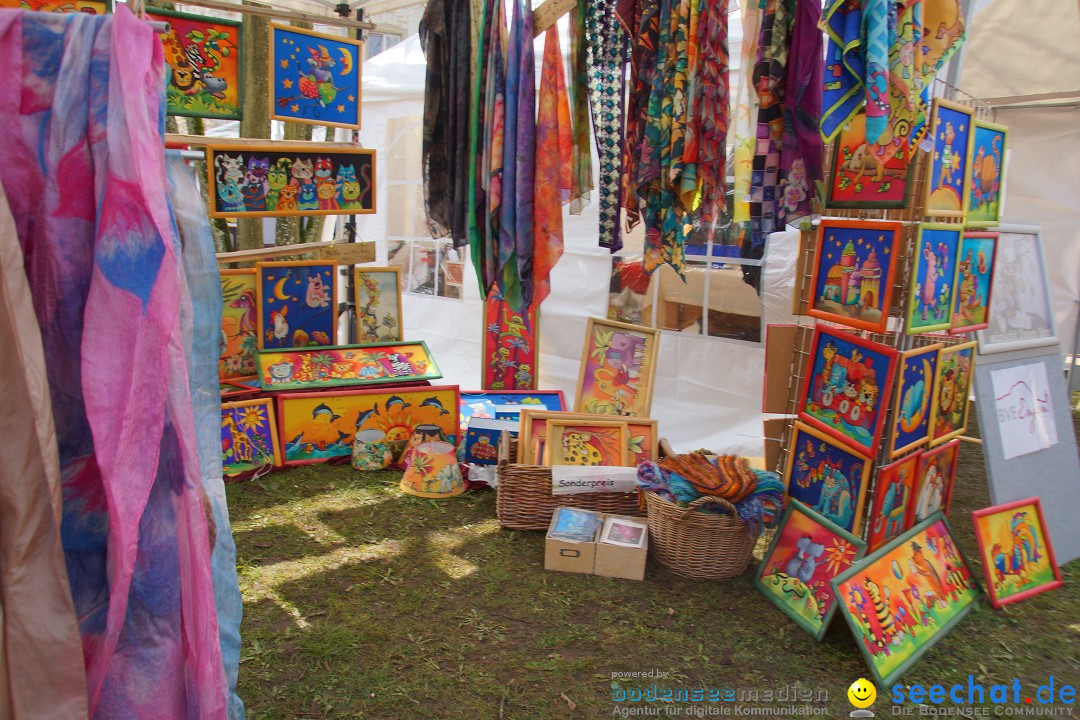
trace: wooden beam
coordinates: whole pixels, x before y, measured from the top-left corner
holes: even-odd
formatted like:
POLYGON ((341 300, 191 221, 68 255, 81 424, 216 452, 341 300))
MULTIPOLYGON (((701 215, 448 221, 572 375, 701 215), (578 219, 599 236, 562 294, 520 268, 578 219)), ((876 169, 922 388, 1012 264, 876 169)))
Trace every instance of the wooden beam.
POLYGON ((283 246, 275 246, 258 249, 241 250, 237 251, 220 253, 216 255, 218 263, 241 262, 255 261, 267 258, 274 258, 293 255, 305 254, 318 251, 333 244, 331 240, 309 243, 305 243, 283 246))
MULTIPOLYGON (((169 147, 187 146, 194 147, 243 146, 264 146, 284 141, 275 141, 262 138, 242 138, 212 137, 165 133, 165 144, 169 147)), ((303 146, 304 150, 310 149, 311 151, 326 150, 330 151, 346 149, 355 149, 361 147, 359 143, 296 141, 290 140, 286 143, 291 146, 303 146)))
POLYGON ((555 25, 560 17, 575 8, 577 4, 577 0, 546 0, 533 12, 534 32, 534 38, 545 32, 550 27, 555 25))
POLYGON ((321 25, 379 31, 379 26, 373 23, 346 18, 333 15, 322 15, 293 11, 276 10, 272 8, 250 5, 242 5, 212 0, 182 0, 184 5, 188 5, 244 14, 258 15, 280 20, 308 22, 321 25))

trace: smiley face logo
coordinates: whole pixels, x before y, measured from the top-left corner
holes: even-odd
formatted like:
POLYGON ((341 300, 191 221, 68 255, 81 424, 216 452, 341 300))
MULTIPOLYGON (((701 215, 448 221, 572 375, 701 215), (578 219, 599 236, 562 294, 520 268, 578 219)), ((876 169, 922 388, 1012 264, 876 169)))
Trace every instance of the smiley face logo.
POLYGON ((859 678, 849 687, 847 695, 849 700, 853 706, 860 709, 864 709, 872 705, 876 699, 876 687, 864 678, 859 678))

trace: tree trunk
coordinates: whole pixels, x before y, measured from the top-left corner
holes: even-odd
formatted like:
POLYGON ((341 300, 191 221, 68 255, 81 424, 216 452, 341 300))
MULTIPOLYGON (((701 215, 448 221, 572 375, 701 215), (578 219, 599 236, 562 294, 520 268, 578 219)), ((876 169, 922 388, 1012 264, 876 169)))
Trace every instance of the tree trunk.
MULTIPOLYGON (((270 22, 268 18, 255 15, 246 15, 242 24, 243 54, 241 72, 244 91, 243 108, 243 118, 240 125, 240 135, 244 138, 270 138, 268 65, 269 61, 269 32, 270 22)), ((238 249, 261 249, 263 245, 263 218, 242 219, 238 219, 238 249)), ((245 0, 244 5, 257 5, 245 0)))
MULTIPOLYGON (((278 217, 276 221, 276 245, 280 246, 296 244, 302 242, 301 217, 278 217)), ((305 123, 284 122, 284 137, 285 141, 311 140, 313 126, 305 123)))

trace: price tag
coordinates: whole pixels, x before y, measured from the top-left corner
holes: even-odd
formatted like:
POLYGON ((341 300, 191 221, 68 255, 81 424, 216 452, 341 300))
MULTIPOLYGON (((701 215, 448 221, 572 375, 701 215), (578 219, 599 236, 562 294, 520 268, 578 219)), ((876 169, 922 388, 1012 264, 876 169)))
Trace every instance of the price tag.
POLYGON ((354 243, 337 243, 325 247, 320 250, 322 259, 335 261, 342 264, 361 264, 374 262, 376 258, 375 241, 370 241, 354 243))
POLYGON ((633 467, 607 466, 552 466, 552 495, 558 495, 603 492, 617 493, 632 492, 637 488, 637 469, 633 467))
POLYGON ((546 0, 533 12, 534 32, 534 36, 538 36, 543 33, 550 27, 556 24, 560 17, 576 7, 578 0, 546 0))

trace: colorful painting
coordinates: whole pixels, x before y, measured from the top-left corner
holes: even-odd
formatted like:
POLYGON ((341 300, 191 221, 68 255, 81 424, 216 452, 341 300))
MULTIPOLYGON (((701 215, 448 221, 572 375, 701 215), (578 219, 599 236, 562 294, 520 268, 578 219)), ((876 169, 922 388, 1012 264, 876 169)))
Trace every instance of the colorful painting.
POLYGON ((529 308, 523 313, 514 310, 494 291, 485 301, 483 329, 482 366, 482 387, 486 390, 534 390, 536 386, 539 356, 538 347, 539 336, 538 316, 535 308, 529 308))
POLYGON ((400 384, 438 379, 443 376, 423 341, 406 343, 393 342, 305 349, 263 350, 258 353, 259 382, 264 390, 317 389, 331 387, 373 385, 391 383, 400 384))
POLYGON ((546 465, 599 466, 627 466, 628 427, 626 422, 579 420, 549 420, 546 425, 546 465))
POLYGON ((361 70, 363 55, 361 43, 346 37, 319 33, 296 27, 271 24, 270 75, 272 79, 271 119, 360 129, 361 70))
POLYGON ((793 427, 785 475, 788 497, 801 502, 845 530, 854 533, 860 533, 865 494, 867 490, 871 465, 870 459, 836 443, 832 438, 796 420, 793 427))
POLYGON ((399 341, 403 339, 400 276, 400 269, 396 267, 355 267, 354 272, 355 302, 357 321, 357 340, 361 343, 370 343, 390 341, 399 341))
POLYGON ((394 388, 349 391, 310 393, 285 393, 277 396, 279 423, 285 466, 324 461, 335 457, 349 457, 352 453, 354 437, 357 432, 367 430, 382 431, 396 458, 403 451, 418 425, 436 425, 448 442, 456 445, 458 437, 457 418, 451 410, 459 405, 458 388, 454 386, 394 388))
POLYGON ((796 500, 789 505, 780 527, 760 565, 755 581, 755 586, 781 610, 817 640, 821 640, 837 607, 831 583, 832 578, 844 571, 865 554, 867 544, 796 500))
POLYGON ((976 341, 939 349, 937 369, 936 367, 930 422, 930 446, 938 445, 962 434, 966 429, 969 411, 969 399, 972 380, 974 372, 976 341))
POLYGON ((219 119, 240 119, 242 105, 241 68, 241 23, 222 19, 147 7, 147 17, 153 20, 169 23, 169 32, 161 36, 165 59, 171 70, 166 90, 166 113, 170 115, 219 119))
POLYGON ((898 354, 892 348, 863 339, 850 333, 818 326, 815 330, 810 353, 810 370, 805 380, 799 408, 800 418, 860 452, 870 455, 876 454, 883 428, 888 395, 892 387, 898 354))
POLYGON ((947 515, 950 509, 959 449, 959 440, 955 440, 938 448, 920 453, 918 466, 915 473, 914 490, 906 524, 910 526, 921 522, 937 512, 941 512, 947 515))
POLYGON ((297 348, 331 346, 336 344, 337 315, 336 292, 337 266, 334 262, 312 261, 258 263, 257 299, 258 345, 260 349, 297 348))
POLYGON ((577 386, 575 410, 579 412, 630 417, 649 417, 655 372, 655 360, 659 336, 656 330, 640 326, 589 317, 577 386))
POLYGON ((967 615, 981 595, 981 590, 943 515, 934 515, 855 564, 832 580, 834 594, 840 599, 840 607, 865 657, 879 687, 890 687, 928 650, 967 615))
POLYGON ((474 418, 469 422, 464 434, 464 449, 461 461, 478 465, 496 465, 498 460, 498 447, 501 433, 505 431, 516 437, 518 431, 518 423, 512 421, 481 418, 474 418))
POLYGON ((270 466, 281 466, 281 457, 274 411, 272 400, 264 398, 222 404, 221 434, 223 471, 226 476, 232 476, 270 466))
POLYGON ((931 156, 930 173, 926 186, 925 215, 935 217, 962 217, 966 203, 970 142, 973 120, 970 108, 939 98, 934 98, 931 125, 933 132, 933 148, 931 156))
POLYGON ((841 131, 834 145, 832 172, 828 187, 827 208, 903 208, 907 206, 912 166, 909 153, 908 138, 892 138, 890 133, 888 143, 867 143, 865 135, 865 111, 859 111, 841 131))
POLYGON ((1037 496, 983 509, 972 512, 973 521, 992 607, 998 608, 1062 586, 1062 579, 1048 535, 1040 501, 1037 496))
MULTIPOLYGON (((520 428, 518 450, 518 462, 525 464, 539 464, 542 458, 542 454, 534 452, 535 440, 546 440, 546 424, 548 420, 592 420, 603 419, 607 417, 587 413, 559 412, 525 408, 520 415, 520 428)), ((627 418, 628 434, 627 447, 631 464, 636 466, 644 462, 658 460, 659 444, 657 421, 652 419, 638 418, 627 418)))
POLYGON ((894 261, 898 253, 901 224, 896 222, 850 221, 823 219, 818 229, 813 282, 814 294, 810 304, 809 315, 874 332, 883 332, 887 323, 895 273, 894 261))
POLYGON ((971 161, 965 223, 971 226, 992 226, 998 224, 1001 212, 1002 198, 1003 161, 1007 139, 1008 127, 980 120, 975 120, 970 152, 971 161))
POLYGON ((993 272, 998 234, 985 232, 966 232, 961 239, 954 282, 956 288, 950 333, 958 334, 987 328, 991 298, 993 272))
POLYGON ((553 411, 565 411, 565 400, 561 390, 544 390, 540 391, 509 391, 505 392, 461 391, 460 426, 464 431, 471 417, 496 419, 497 407, 513 405, 520 407, 553 411))
POLYGON ((894 458, 928 442, 934 383, 940 343, 902 353, 899 360, 891 433, 890 456, 894 458))
POLYGON ((250 380, 257 377, 255 352, 258 346, 257 271, 253 269, 224 269, 219 271, 223 302, 221 341, 219 361, 219 378, 222 382, 250 380))
POLYGON ((68 13, 79 12, 95 15, 102 15, 112 12, 112 0, 73 0, 69 2, 53 0, 0 0, 0 8, 9 8, 40 12, 68 13))
POLYGON ((370 214, 375 212, 375 167, 373 150, 328 146, 324 149, 307 145, 267 144, 263 145, 221 146, 207 149, 208 187, 211 217, 281 217, 290 216, 370 214))
POLYGON ((951 323, 955 283, 955 275, 962 230, 962 226, 937 223, 921 223, 918 227, 918 234, 911 275, 913 287, 909 295, 905 332, 910 335, 948 329, 951 323))
POLYGON ((902 533, 909 527, 909 510, 915 496, 915 483, 921 453, 914 453, 887 466, 879 468, 868 524, 867 546, 871 551, 875 550, 902 533))

